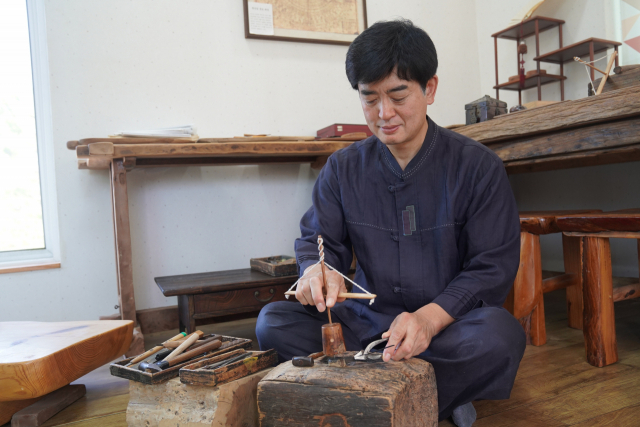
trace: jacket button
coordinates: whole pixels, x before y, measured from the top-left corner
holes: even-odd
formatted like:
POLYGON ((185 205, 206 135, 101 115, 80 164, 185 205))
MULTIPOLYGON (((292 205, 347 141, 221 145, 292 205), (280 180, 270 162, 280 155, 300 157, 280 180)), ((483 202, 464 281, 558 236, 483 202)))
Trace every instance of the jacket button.
POLYGON ((402 291, 403 290, 399 287, 394 287, 393 290, 394 293, 401 293, 402 291))
POLYGON ((392 235, 391 238, 393 241, 397 242, 399 240, 397 235, 392 235))
POLYGON ((389 187, 388 185, 388 189, 391 193, 392 192, 395 190, 395 187, 391 185, 389 187))

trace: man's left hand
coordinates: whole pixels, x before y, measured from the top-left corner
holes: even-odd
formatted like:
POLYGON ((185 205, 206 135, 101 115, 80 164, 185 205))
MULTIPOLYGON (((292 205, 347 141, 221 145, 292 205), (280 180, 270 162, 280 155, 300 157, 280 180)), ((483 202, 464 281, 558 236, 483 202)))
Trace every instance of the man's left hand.
POLYGON ((390 348, 384 349, 383 358, 385 362, 391 359, 398 361, 404 359, 409 359, 425 351, 431 343, 432 338, 454 321, 452 317, 438 305, 432 303, 425 306, 413 313, 404 312, 397 316, 392 323, 388 331, 383 334, 382 338, 389 338, 386 346, 390 348), (396 346, 400 343, 400 345, 396 351, 396 346))

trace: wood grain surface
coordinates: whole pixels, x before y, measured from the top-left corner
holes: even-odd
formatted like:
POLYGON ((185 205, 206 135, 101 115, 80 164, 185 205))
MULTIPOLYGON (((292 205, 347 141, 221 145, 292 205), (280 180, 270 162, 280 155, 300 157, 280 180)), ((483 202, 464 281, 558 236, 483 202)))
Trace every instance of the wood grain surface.
POLYGON ((0 401, 21 400, 42 396, 64 386, 121 355, 128 349, 132 338, 133 321, 77 321, 73 322, 0 322, 0 401))
POLYGON ((569 327, 582 330, 583 328, 583 275, 582 266, 583 254, 582 249, 583 247, 581 238, 571 237, 564 235, 562 238, 565 273, 571 275, 574 281, 566 289, 567 313, 569 327))
POLYGON ((258 407, 261 427, 279 426, 308 426, 311 419, 318 425, 326 426, 330 425, 360 427, 436 426, 438 422, 438 406, 433 366, 422 360, 414 358, 400 362, 376 363, 356 363, 343 367, 330 366, 320 360, 312 367, 294 367, 289 361, 281 364, 272 370, 258 385, 258 407))
POLYGON ((605 93, 598 96, 563 102, 537 109, 520 111, 516 114, 503 115, 496 119, 455 129, 459 133, 482 143, 510 139, 520 136, 532 135, 555 130, 579 127, 622 118, 640 115, 640 85, 605 93))

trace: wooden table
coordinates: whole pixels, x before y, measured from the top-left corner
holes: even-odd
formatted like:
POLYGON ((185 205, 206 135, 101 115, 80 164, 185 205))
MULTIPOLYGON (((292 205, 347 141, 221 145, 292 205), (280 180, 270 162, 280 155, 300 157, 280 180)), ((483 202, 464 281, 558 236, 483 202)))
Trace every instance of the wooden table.
MULTIPOLYGON (((634 161, 640 160, 640 85, 573 101, 568 101, 501 116, 490 121, 457 128, 456 132, 470 137, 488 146, 502 158, 508 173, 521 173, 634 161)), ((126 173, 135 168, 166 166, 247 165, 278 163, 311 163, 313 167, 321 167, 330 154, 351 144, 351 141, 282 141, 214 143, 206 139, 193 142, 175 141, 168 144, 166 140, 152 139, 134 144, 127 139, 117 141, 107 138, 92 138, 67 146, 76 150, 80 169, 110 169, 116 248, 116 259, 121 318, 136 321, 136 311, 133 282, 130 228, 126 173)), ((137 351, 141 352, 142 340, 137 340, 137 351)))
POLYGON ((179 329, 189 334, 195 331, 196 321, 234 314, 254 312, 259 310, 269 302, 286 300, 284 294, 297 279, 298 275, 277 277, 247 268, 243 269, 183 275, 169 276, 154 278, 157 284, 165 297, 178 296, 179 329))

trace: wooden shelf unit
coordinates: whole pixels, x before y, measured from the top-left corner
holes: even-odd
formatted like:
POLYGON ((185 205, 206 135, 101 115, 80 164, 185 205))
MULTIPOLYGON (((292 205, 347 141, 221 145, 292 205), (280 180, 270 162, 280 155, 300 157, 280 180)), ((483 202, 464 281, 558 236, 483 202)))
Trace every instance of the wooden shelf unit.
POLYGON ((520 88, 519 84, 519 80, 511 82, 502 83, 494 87, 494 89, 510 90, 514 91, 518 91, 523 89, 527 89, 538 86, 538 77, 540 77, 540 85, 544 85, 550 83, 566 80, 566 76, 557 75, 549 74, 540 74, 536 73, 536 74, 526 77, 525 82, 524 88, 520 88))
MULTIPOLYGON (((541 100, 541 85, 559 81, 561 90, 561 100, 564 100, 564 81, 566 78, 563 73, 563 64, 560 62, 560 76, 548 74, 540 74, 540 61, 536 60, 537 72, 536 74, 525 79, 525 88, 519 88, 519 81, 500 83, 498 72, 498 38, 512 40, 516 41, 516 52, 520 41, 529 37, 535 36, 536 57, 540 57, 539 38, 539 34, 544 31, 557 27, 559 36, 559 48, 562 48, 562 26, 566 21, 546 17, 535 16, 507 28, 491 35, 494 39, 495 67, 496 84, 493 89, 496 89, 496 98, 499 99, 499 93, 500 89, 511 90, 517 90, 518 94, 519 104, 522 104, 521 91, 531 88, 537 87, 538 91, 538 100, 541 100)), ((517 68, 519 71, 519 54, 517 54, 517 68)))
MULTIPOLYGON (((536 56, 533 60, 540 62, 554 63, 562 66, 563 63, 573 61, 573 57, 581 57, 589 55, 589 61, 594 61, 594 54, 613 48, 617 52, 621 43, 613 41, 596 38, 589 38, 582 41, 566 46, 545 54, 536 56)), ((590 73, 591 81, 595 80, 594 70, 590 67, 590 73)), ((618 56, 615 57, 615 66, 618 66, 618 56)))

